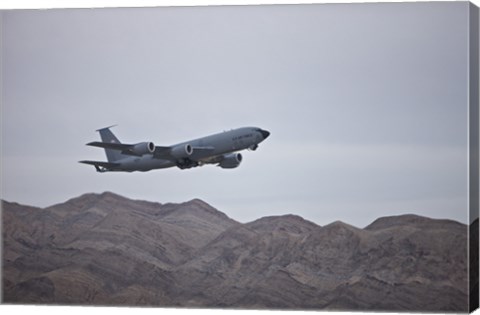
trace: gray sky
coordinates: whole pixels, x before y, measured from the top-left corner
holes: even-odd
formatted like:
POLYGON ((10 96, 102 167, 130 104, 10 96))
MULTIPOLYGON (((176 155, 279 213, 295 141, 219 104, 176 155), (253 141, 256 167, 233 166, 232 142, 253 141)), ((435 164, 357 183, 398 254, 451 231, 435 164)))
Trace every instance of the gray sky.
POLYGON ((246 222, 268 215, 294 213, 322 225, 338 220, 362 227, 382 216, 412 213, 467 222, 467 135, 468 3, 353 4, 229 7, 49 10, 3 11, 2 16, 2 199, 43 207, 58 203, 87 192, 111 191, 131 198, 162 202, 181 202, 199 197, 238 221, 246 222), (119 123, 112 131, 125 143, 152 141, 157 145, 169 145, 228 129, 244 126, 256 126, 269 130, 272 135, 254 152, 246 152, 239 168, 230 171, 210 166, 183 171, 176 169, 157 170, 146 173, 96 173, 93 167, 76 163, 84 159, 105 160, 103 150, 84 146, 87 142, 100 139, 94 129, 119 123))

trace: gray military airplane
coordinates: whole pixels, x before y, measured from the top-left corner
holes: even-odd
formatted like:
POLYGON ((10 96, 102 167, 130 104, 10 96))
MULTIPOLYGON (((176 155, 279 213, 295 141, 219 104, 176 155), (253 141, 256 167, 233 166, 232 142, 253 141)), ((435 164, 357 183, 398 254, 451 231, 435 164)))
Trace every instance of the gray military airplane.
POLYGON ((242 156, 238 151, 246 149, 256 150, 259 143, 266 139, 271 133, 256 127, 245 127, 216 134, 170 146, 156 146, 151 142, 142 142, 135 144, 122 144, 110 130, 111 126, 97 130, 100 134, 102 142, 91 142, 86 145, 104 148, 108 162, 83 160, 78 162, 94 166, 98 172, 121 171, 129 172, 138 171, 144 172, 154 169, 159 169, 177 166, 182 170, 207 164, 216 164, 222 168, 230 169, 238 167, 242 160, 242 156))

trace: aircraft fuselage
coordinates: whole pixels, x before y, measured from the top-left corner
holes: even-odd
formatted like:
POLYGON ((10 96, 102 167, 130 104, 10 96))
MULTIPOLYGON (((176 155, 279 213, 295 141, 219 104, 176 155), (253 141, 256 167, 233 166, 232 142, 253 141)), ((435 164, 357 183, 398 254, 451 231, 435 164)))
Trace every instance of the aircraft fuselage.
MULTIPOLYGON (((250 149, 255 150, 260 142, 264 140, 269 136, 269 132, 256 127, 243 127, 176 144, 168 147, 155 147, 155 151, 140 155, 128 155, 120 154, 120 158, 113 161, 112 166, 105 167, 96 165, 97 171, 103 172, 110 171, 123 171, 130 172, 139 171, 143 172, 155 169, 162 169, 176 166, 182 169, 200 166, 206 164, 217 164, 223 168, 234 168, 238 166, 242 159, 241 154, 235 152, 246 149, 250 149), (189 152, 182 155, 182 150, 189 152), (162 153, 162 149, 167 153, 162 153), (180 152, 180 154, 174 152, 180 152)), ((105 142, 98 144, 90 144, 93 145, 107 147, 116 145, 116 141, 111 140, 112 145, 105 142)), ((92 164, 96 162, 83 161, 83 163, 92 164)))

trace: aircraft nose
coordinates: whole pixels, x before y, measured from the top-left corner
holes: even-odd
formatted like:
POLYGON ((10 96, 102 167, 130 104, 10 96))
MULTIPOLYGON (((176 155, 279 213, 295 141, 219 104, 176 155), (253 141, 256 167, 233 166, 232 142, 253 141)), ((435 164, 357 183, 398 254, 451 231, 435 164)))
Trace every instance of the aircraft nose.
POLYGON ((263 139, 266 139, 268 136, 269 138, 270 132, 265 130, 260 129, 260 131, 263 137, 263 139))

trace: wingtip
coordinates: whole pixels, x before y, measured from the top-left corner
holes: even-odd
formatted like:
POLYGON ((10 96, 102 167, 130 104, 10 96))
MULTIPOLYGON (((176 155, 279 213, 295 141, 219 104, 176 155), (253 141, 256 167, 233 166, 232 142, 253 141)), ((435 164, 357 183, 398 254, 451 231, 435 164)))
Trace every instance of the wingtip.
POLYGON ((98 132, 103 130, 112 128, 118 125, 116 124, 106 127, 95 130, 98 132))

